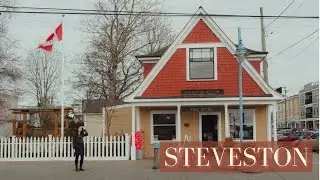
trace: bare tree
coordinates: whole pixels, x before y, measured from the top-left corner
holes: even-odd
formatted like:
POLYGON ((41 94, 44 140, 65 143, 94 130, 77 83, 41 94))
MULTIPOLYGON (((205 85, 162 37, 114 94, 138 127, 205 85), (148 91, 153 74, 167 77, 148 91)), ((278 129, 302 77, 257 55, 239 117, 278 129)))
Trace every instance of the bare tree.
MULTIPOLYGON (((87 91, 86 94, 89 98, 106 99, 116 104, 116 101, 120 100, 132 93, 142 80, 141 63, 135 59, 135 55, 152 53, 170 44, 173 39, 173 33, 168 19, 161 17, 144 15, 145 12, 150 11, 157 13, 162 11, 160 1, 156 0, 98 0, 94 7, 100 12, 111 11, 116 12, 111 15, 98 16, 84 21, 84 27, 85 31, 89 36, 89 45, 81 60, 81 64, 82 68, 77 73, 75 87, 87 91), (121 15, 121 12, 130 12, 126 15, 121 15), (139 12, 137 13, 129 13, 131 12, 139 12)), ((106 112, 106 122, 107 128, 110 128, 113 111, 113 106, 111 110, 106 112)))
MULTIPOLYGON (((49 54, 41 50, 31 50, 28 55, 24 63, 24 75, 25 83, 27 87, 26 90, 26 94, 32 97, 37 103, 39 107, 48 108, 52 106, 57 93, 60 81, 59 82, 60 74, 60 68, 61 54, 57 51, 49 54)), ((41 127, 42 127, 46 130, 52 127, 52 121, 54 117, 49 113, 45 112, 41 112, 39 115, 41 127)))
MULTIPOLYGON (((0 19, 0 94, 3 95, 13 95, 17 93, 16 83, 17 81, 21 76, 18 66, 19 59, 16 55, 17 42, 10 37, 8 33, 8 25, 10 21, 11 17, 10 14, 1 14, 0 19)), ((14 1, 2 0, 0 0, 0 5, 3 6, 8 6, 13 5, 14 1)), ((4 103, 2 98, 0 98, 0 103, 4 103)))
POLYGON ((50 54, 45 52, 41 50, 31 50, 28 55, 25 61, 24 66, 25 66, 24 71, 24 78, 26 81, 27 87, 27 93, 33 97, 41 107, 48 107, 52 105, 52 102, 56 95, 59 86, 60 80, 59 82, 60 74, 60 62, 62 57, 60 53, 56 51, 50 54))
POLYGON ((167 19, 159 17, 142 15, 145 11, 161 12, 159 1, 139 0, 99 0, 95 5, 96 9, 102 12, 107 10, 117 12, 123 11, 130 12, 140 12, 128 15, 121 15, 117 13, 110 15, 100 16, 93 19, 87 19, 84 24, 84 29, 89 35, 89 45, 86 52, 83 57, 81 62, 82 68, 77 74, 77 78, 76 87, 84 88, 91 92, 95 98, 99 98, 113 100, 117 100, 122 99, 131 93, 141 81, 142 75, 140 71, 142 65, 133 57, 141 53, 151 53, 169 44, 172 39, 171 37, 172 31, 167 19))
MULTIPOLYGON (((19 89, 18 88, 17 83, 21 76, 18 63, 19 59, 16 54, 17 45, 17 41, 10 37, 8 31, 8 27, 11 19, 11 15, 7 13, 2 13, 0 16, 0 122, 0 129, 2 135, 7 136, 11 135, 11 131, 9 119, 10 120, 14 119, 9 109, 17 105, 18 97, 18 93, 19 89)), ((0 6, 12 6, 17 2, 14 0, 0 0, 0 6)))

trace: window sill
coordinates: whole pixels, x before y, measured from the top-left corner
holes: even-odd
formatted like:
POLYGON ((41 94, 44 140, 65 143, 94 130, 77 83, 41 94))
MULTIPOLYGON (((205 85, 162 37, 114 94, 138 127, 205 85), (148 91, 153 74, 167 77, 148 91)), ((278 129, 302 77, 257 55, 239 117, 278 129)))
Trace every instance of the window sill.
POLYGON ((152 145, 156 142, 160 142, 158 143, 165 142, 174 142, 179 140, 175 139, 176 140, 162 140, 154 141, 154 140, 149 143, 152 145))
POLYGON ((194 82, 198 82, 211 81, 217 81, 217 79, 187 79, 187 81, 194 82))
MULTIPOLYGON (((250 142, 257 141, 253 139, 251 140, 243 140, 243 142, 250 142)), ((240 142, 240 139, 234 139, 234 141, 239 142, 240 142)))

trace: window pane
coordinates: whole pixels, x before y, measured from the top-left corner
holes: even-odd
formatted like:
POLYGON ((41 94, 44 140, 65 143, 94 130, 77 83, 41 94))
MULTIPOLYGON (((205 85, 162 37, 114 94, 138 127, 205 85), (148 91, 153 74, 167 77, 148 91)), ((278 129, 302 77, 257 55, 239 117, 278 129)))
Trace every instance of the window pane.
POLYGON ((211 52, 210 54, 210 50, 209 50, 202 52, 202 58, 208 58, 212 57, 211 52))
POLYGON ((201 51, 194 51, 193 54, 192 58, 201 58, 201 51))
MULTIPOLYGON (((245 125, 244 123, 243 128, 243 139, 246 140, 253 140, 253 125, 245 125)), ((239 134, 240 130, 240 125, 230 125, 230 131, 231 137, 235 138, 233 139, 238 139, 240 138, 239 134)))
POLYGON ((191 60, 194 61, 213 61, 213 55, 214 51, 213 48, 205 48, 201 49, 190 49, 190 53, 189 55, 191 60))
MULTIPOLYGON (((246 140, 253 140, 254 135, 253 128, 254 130, 253 126, 254 112, 250 111, 244 111, 243 116, 243 139, 246 140)), ((234 138, 239 138, 240 126, 239 114, 239 110, 234 111, 233 109, 229 114, 230 130, 230 136, 234 138)))
POLYGON ((156 135, 158 136, 158 140, 172 140, 176 138, 176 127, 174 126, 154 126, 153 129, 154 134, 152 135, 156 135))
POLYGON ((190 67, 189 65, 190 71, 190 79, 209 79, 214 78, 214 73, 213 62, 190 62, 190 67))
POLYGON ((174 126, 175 122, 175 114, 153 114, 153 123, 154 125, 167 124, 173 124, 174 126))

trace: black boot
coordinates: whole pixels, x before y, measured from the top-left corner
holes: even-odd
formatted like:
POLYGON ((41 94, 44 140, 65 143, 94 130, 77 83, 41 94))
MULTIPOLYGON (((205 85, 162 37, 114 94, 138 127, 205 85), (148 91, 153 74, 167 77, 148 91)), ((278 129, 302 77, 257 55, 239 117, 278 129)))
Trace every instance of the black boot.
POLYGON ((78 166, 76 164, 75 171, 79 171, 78 166))
POLYGON ((79 170, 82 171, 86 171, 81 167, 79 170))

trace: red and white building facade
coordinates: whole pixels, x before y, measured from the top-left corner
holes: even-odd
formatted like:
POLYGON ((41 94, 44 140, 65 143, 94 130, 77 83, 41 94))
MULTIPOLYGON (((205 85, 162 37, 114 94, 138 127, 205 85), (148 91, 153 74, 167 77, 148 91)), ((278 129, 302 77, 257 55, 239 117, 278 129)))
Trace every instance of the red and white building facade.
MULTIPOLYGON (((238 69, 239 63, 235 56, 236 52, 236 46, 210 16, 205 16, 206 12, 200 7, 195 16, 193 16, 171 45, 153 54, 137 56, 138 60, 144 64, 144 80, 134 93, 124 100, 132 105, 132 133, 143 128, 143 158, 153 158, 153 149, 152 145, 154 141, 182 141, 186 139, 194 141, 223 141, 227 137, 233 137, 235 141, 239 139, 239 84, 238 69)), ((279 94, 264 81, 262 74, 262 60, 268 53, 246 49, 246 55, 243 64, 243 95, 244 117, 244 141, 270 141, 276 138, 276 123, 276 101, 282 100, 283 96, 279 94)), ((135 148, 132 146, 132 154, 135 154, 135 148)))

